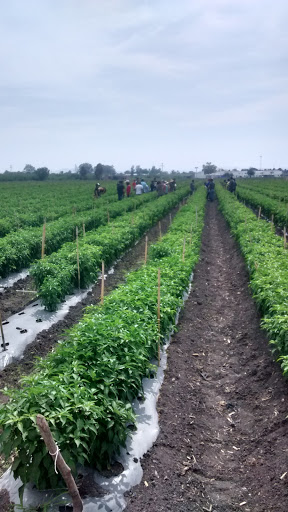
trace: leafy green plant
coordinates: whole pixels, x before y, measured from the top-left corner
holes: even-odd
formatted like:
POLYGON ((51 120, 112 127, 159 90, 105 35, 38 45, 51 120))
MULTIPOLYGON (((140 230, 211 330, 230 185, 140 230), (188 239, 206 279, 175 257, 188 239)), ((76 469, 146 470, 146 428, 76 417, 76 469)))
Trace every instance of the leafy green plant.
MULTIPOLYGON (((96 232, 92 231, 78 241, 79 252, 80 286, 84 289, 97 279, 102 260, 108 265, 114 261, 149 229, 154 223, 165 215, 183 199, 188 193, 188 188, 183 187, 178 191, 143 206, 136 212, 124 215, 111 224, 101 227, 96 232)), ((61 249, 43 260, 39 260, 37 264, 32 267, 31 274, 34 278, 42 302, 48 310, 54 311, 60 302, 78 285, 78 273, 76 243, 71 242, 63 245, 61 249)))
POLYGON ((158 268, 161 267, 161 312, 160 333, 162 342, 174 325, 176 312, 183 302, 183 292, 188 288, 190 276, 199 256, 205 204, 205 190, 201 187, 177 214, 169 231, 157 245, 171 248, 171 253, 161 258, 149 258, 147 265, 129 275, 126 283, 106 297, 102 306, 88 307, 80 323, 69 331, 65 338, 47 358, 39 362, 35 373, 23 379, 23 386, 20 390, 9 391, 10 401, 0 409, 0 425, 3 431, 0 437, 1 450, 7 458, 12 450, 16 453, 12 469, 15 477, 20 477, 23 483, 32 482, 39 488, 56 488, 62 485, 61 479, 55 473, 53 463, 35 426, 35 417, 39 412, 45 416, 64 457, 75 475, 77 463, 98 467, 106 466, 126 442, 129 424, 136 422, 130 401, 142 391, 142 378, 154 372, 150 360, 156 356, 159 336, 157 321, 157 282, 158 268), (182 260, 183 240, 189 237, 193 226, 193 237, 187 248, 184 261, 182 260), (198 210, 197 226, 195 210, 196 206, 198 210))
POLYGON ((263 220, 258 220, 251 210, 238 202, 236 198, 217 184, 216 188, 221 210, 230 225, 232 232, 239 243, 242 252, 245 258, 250 275, 250 285, 253 292, 253 296, 263 317, 262 325, 270 335, 273 350, 281 356, 281 365, 284 373, 288 375, 288 288, 287 284, 288 274, 288 254, 283 245, 283 240, 272 232, 270 224, 263 220))

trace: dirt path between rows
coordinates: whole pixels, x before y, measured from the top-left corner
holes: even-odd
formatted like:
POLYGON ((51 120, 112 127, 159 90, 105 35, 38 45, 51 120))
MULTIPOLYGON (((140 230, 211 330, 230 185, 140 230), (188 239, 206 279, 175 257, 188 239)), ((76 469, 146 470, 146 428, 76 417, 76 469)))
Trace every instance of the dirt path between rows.
POLYGON ((281 374, 278 364, 273 361, 265 334, 260 328, 260 319, 248 287, 249 282, 243 259, 216 204, 207 204, 207 211, 200 262, 196 269, 193 288, 180 319, 179 332, 175 334, 168 350, 168 366, 158 403, 160 433, 157 442, 142 461, 144 473, 141 484, 128 492, 126 512, 160 512, 164 511, 183 512, 197 511, 224 512, 240 511, 251 512, 283 512, 288 510, 288 435, 288 386, 281 374))

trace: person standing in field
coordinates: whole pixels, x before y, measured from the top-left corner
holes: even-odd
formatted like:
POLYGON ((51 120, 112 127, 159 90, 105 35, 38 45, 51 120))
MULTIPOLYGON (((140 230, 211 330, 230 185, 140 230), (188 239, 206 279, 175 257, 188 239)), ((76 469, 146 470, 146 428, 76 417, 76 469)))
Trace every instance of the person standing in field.
POLYGON ((215 184, 213 179, 211 178, 210 177, 208 184, 207 199, 212 202, 214 201, 215 193, 215 184))
POLYGON ((134 192, 135 192, 136 184, 135 177, 132 183, 132 187, 134 192))
POLYGON ((195 190, 195 187, 194 180, 192 180, 190 184, 190 195, 194 195, 193 194, 195 190))
POLYGON ((229 181, 228 189, 231 193, 235 194, 236 190, 236 186, 237 186, 235 178, 231 178, 230 183, 229 181))
POLYGON ((130 197, 131 191, 131 186, 129 180, 127 180, 126 183, 127 187, 126 188, 126 193, 127 197, 130 197))
POLYGON ((124 198, 125 188, 123 181, 124 180, 119 180, 118 185, 117 183, 117 188, 118 200, 122 200, 124 198))
POLYGON ((145 193, 149 192, 149 187, 145 181, 143 180, 145 179, 141 179, 141 184, 143 188, 143 192, 145 193))
POLYGON ((156 189, 158 197, 162 196, 163 194, 163 187, 161 181, 157 181, 156 185, 156 189))
POLYGON ((136 195, 141 195, 145 192, 144 191, 143 187, 141 183, 137 183, 135 189, 136 195))

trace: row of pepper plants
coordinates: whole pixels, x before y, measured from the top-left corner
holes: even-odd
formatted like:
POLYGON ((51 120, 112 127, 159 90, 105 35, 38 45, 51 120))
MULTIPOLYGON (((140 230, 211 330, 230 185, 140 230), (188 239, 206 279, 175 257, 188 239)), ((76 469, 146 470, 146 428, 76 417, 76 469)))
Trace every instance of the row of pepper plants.
POLYGON ((282 178, 272 179, 265 179, 261 178, 258 179, 241 180, 241 187, 244 187, 266 195, 273 199, 275 199, 281 202, 288 203, 288 181, 282 178))
POLYGON ((80 323, 72 328, 49 356, 38 363, 36 371, 31 375, 22 379, 23 387, 19 390, 6 391, 11 400, 0 408, 0 425, 3 430, 0 437, 1 451, 7 458, 13 451, 14 457, 12 468, 15 478, 20 477, 24 486, 29 481, 41 489, 63 486, 59 475, 55 473, 53 461, 47 451, 36 427, 35 418, 39 412, 45 416, 64 457, 75 475, 77 464, 84 464, 94 468, 106 467, 125 444, 130 431, 129 427, 136 422, 130 401, 142 393, 142 377, 152 377, 157 369, 150 361, 157 353, 159 334, 157 322, 158 269, 161 268, 161 306, 160 339, 162 344, 174 325, 177 311, 183 304, 183 292, 188 289, 191 273, 199 257, 206 199, 205 190, 201 187, 177 214, 169 230, 162 240, 150 247, 147 265, 129 274, 126 282, 105 298, 103 305, 88 307, 80 323), (183 260, 183 244, 186 238, 185 262, 183 260))
POLYGON ((281 364, 284 374, 288 376, 288 252, 284 247, 283 240, 271 230, 271 226, 264 220, 258 220, 252 212, 218 184, 216 188, 221 210, 229 224, 232 232, 239 244, 249 270, 250 278, 250 285, 262 316, 262 326, 268 332, 273 350, 280 356, 281 364))
POLYGON ((248 204, 253 208, 258 209, 261 207, 261 212, 267 216, 270 220, 274 215, 274 221, 278 226, 283 227, 288 225, 288 212, 287 207, 284 203, 271 198, 266 195, 256 191, 249 189, 241 185, 237 185, 237 197, 241 200, 248 204))
POLYGON ((116 184, 109 182, 103 184, 107 189, 106 194, 98 200, 93 199, 93 193, 94 183, 90 181, 89 183, 77 182, 52 183, 38 184, 32 183, 24 184, 14 183, 10 184, 2 183, 1 188, 0 223, 0 237, 4 237, 9 233, 30 226, 34 227, 39 226, 44 223, 44 217, 49 222, 70 214, 76 211, 85 211, 98 206, 99 202, 116 200, 116 184), (4 185, 9 185, 5 189, 4 185))
POLYGON ((58 304, 64 300, 66 295, 72 293, 78 284, 77 246, 78 246, 80 277, 80 287, 85 288, 96 281, 103 260, 106 266, 118 259, 130 247, 151 227, 189 194, 189 187, 182 187, 177 192, 162 197, 141 207, 138 211, 120 216, 113 222, 87 234, 79 239, 76 246, 76 242, 70 242, 63 245, 60 250, 37 262, 31 269, 30 273, 33 277, 41 300, 46 309, 53 311, 57 309, 58 304))
MULTIPOLYGON (((56 221, 47 223, 46 227, 45 254, 50 254, 58 249, 65 243, 74 239, 76 226, 82 231, 84 223, 86 232, 108 223, 108 218, 113 219, 125 213, 125 211, 131 211, 156 198, 156 193, 150 193, 125 199, 107 204, 99 201, 99 206, 98 208, 65 216, 56 221)), ((43 227, 30 227, 16 232, 12 232, 0 240, 0 277, 5 277, 11 272, 19 270, 28 266, 35 260, 41 258, 42 238, 43 227)))

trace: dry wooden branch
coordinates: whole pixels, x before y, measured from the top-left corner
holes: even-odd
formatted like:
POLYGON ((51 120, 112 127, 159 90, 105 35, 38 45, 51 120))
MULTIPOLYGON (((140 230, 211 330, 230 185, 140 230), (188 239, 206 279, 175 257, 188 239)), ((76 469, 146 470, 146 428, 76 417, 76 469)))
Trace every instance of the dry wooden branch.
POLYGON ((36 422, 39 429, 41 435, 50 454, 52 458, 55 462, 55 465, 61 474, 66 484, 73 503, 73 512, 83 512, 83 504, 77 487, 70 468, 66 463, 60 452, 58 447, 54 440, 48 424, 44 416, 38 413, 36 422))

